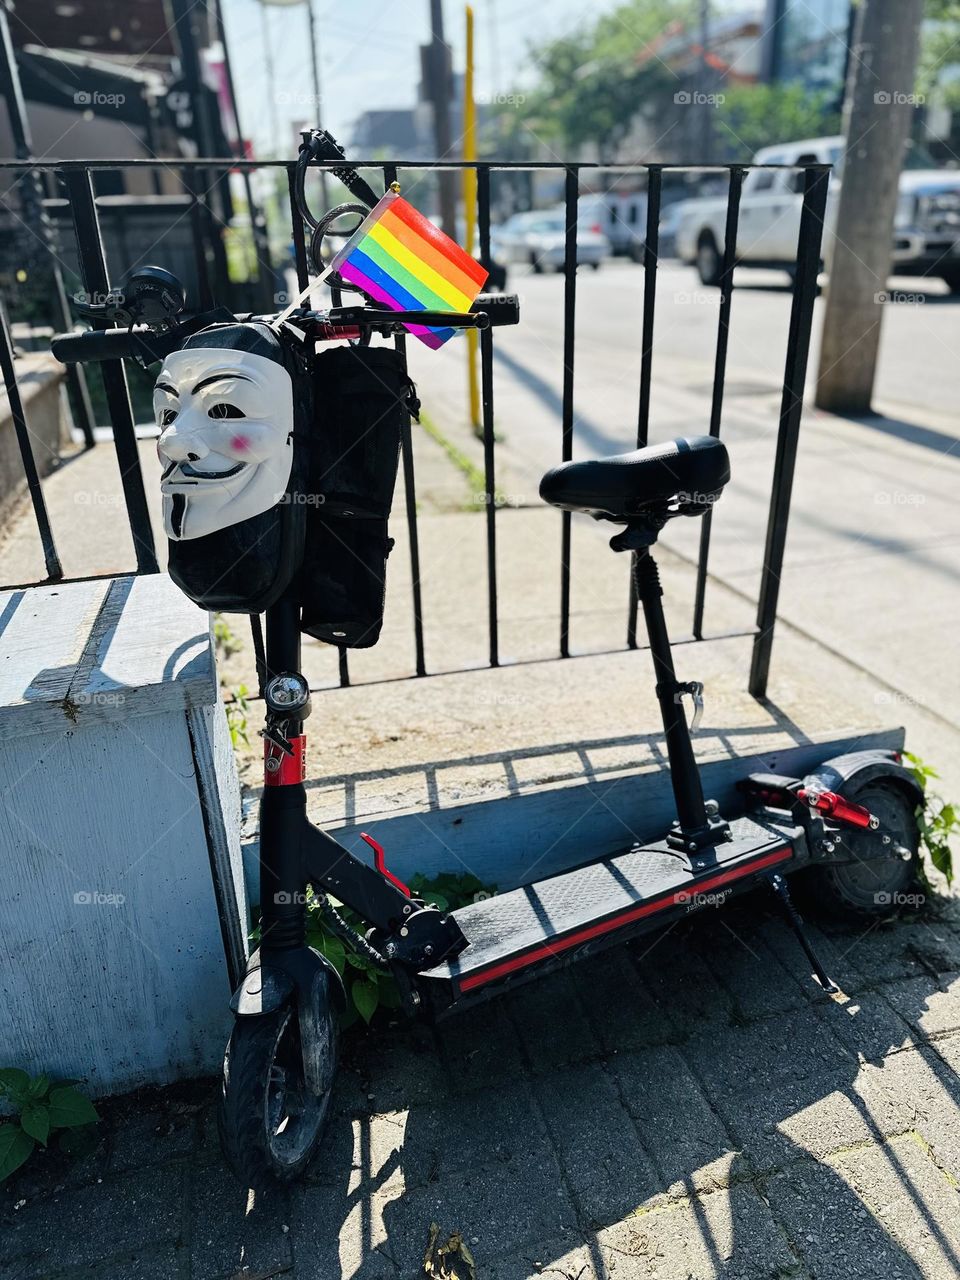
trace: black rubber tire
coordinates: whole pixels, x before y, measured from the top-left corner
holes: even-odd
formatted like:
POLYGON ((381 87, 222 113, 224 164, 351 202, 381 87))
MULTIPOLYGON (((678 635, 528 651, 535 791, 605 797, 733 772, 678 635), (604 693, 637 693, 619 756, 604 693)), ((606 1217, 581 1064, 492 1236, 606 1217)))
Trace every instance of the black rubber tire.
POLYGON ((315 1116, 311 1115, 306 1137, 289 1160, 279 1158, 268 1130, 268 1090, 271 1070, 281 1038, 292 1036, 299 1048, 296 1007, 288 1006, 273 1013, 261 1016, 237 1018, 225 1053, 221 1094, 217 1116, 221 1149, 231 1170, 243 1186, 262 1192, 280 1183, 292 1182, 302 1174, 316 1153, 322 1140, 330 1107, 330 1098, 337 1057, 337 1023, 335 1010, 327 1009, 331 1047, 330 1088, 318 1102, 315 1116))
POLYGON ((698 240, 696 260, 696 267, 701 284, 706 287, 719 287, 722 273, 722 257, 713 235, 709 230, 701 233, 698 240))
POLYGON ((860 860, 848 863, 812 867, 805 878, 808 895, 819 907, 835 917, 861 919, 881 919, 896 915, 906 906, 915 905, 913 900, 917 893, 919 857, 919 832, 915 816, 915 803, 904 788, 889 780, 877 779, 844 796, 868 809, 880 819, 882 831, 887 831, 912 854, 910 860, 876 857, 880 847, 880 834, 845 827, 844 842, 860 860))
POLYGON ((941 277, 947 285, 952 294, 960 294, 960 268, 951 268, 944 272, 941 277))

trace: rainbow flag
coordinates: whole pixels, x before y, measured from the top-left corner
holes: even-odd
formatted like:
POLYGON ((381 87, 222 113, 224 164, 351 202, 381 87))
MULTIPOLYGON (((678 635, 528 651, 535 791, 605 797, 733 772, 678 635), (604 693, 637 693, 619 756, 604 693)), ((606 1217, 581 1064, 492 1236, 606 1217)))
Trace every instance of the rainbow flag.
MULTIPOLYGON (((394 310, 468 311, 489 273, 395 191, 386 192, 327 268, 364 291, 371 299, 394 310)), ((428 346, 439 349, 457 330, 408 324, 404 327, 428 346)))

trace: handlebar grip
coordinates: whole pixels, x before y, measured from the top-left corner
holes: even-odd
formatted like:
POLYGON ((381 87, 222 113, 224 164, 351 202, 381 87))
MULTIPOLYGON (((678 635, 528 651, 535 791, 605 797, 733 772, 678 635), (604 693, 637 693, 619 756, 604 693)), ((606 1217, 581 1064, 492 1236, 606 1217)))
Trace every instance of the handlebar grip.
POLYGON ((160 360, 183 343, 183 335, 179 332, 152 333, 148 330, 108 329, 55 335, 51 343, 52 354, 64 364, 99 362, 134 358, 150 363, 160 360))
POLYGON ((471 312, 483 312, 488 315, 490 327, 495 327, 519 324, 520 310, 519 297, 515 295, 507 295, 499 293, 479 294, 470 308, 471 312))

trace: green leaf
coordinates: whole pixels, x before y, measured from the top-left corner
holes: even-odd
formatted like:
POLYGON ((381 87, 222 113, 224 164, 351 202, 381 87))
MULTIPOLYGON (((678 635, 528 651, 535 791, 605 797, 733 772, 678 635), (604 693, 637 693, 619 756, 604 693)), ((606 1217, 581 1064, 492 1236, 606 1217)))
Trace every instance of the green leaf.
POLYGON ((422 896, 425 902, 435 905, 442 911, 446 911, 450 909, 450 904, 448 899, 439 893, 430 891, 425 891, 422 896))
POLYGON ((43 1074, 32 1080, 27 1091, 27 1096, 35 1100, 39 1100, 43 1098, 49 1090, 51 1083, 49 1076, 43 1074))
POLYGON ((26 1161, 35 1146, 34 1141, 18 1124, 6 1123, 0 1126, 0 1181, 1 1183, 26 1161))
POLYGON ((369 1024, 376 1010, 379 1000, 379 994, 376 986, 365 980, 353 982, 351 993, 353 1003, 361 1017, 369 1024))
POLYGON ((0 1071, 0 1091, 8 1094, 15 1100, 21 1097, 27 1096, 31 1081, 27 1072, 18 1068, 5 1068, 0 1071))
POLYGON ((100 1118, 91 1102, 72 1087, 58 1087, 51 1090, 49 1097, 50 1128, 72 1128, 96 1122, 100 1118))
POLYGON ((339 939, 326 935, 319 940, 318 947, 321 952, 333 965, 339 975, 343 976, 347 955, 344 945, 339 939))
POLYGON ((357 953, 351 951, 346 953, 346 962, 353 968, 357 970, 369 972, 374 975, 376 971, 373 967, 372 962, 357 953))
POLYGON ((23 1130, 32 1138, 45 1147, 50 1129, 50 1114, 48 1106, 41 1103, 33 1103, 23 1109, 20 1119, 23 1130))
POLYGON ((929 845, 929 851, 934 867, 945 876, 948 884, 952 884, 953 878, 952 855, 949 845, 945 842, 937 842, 929 845))

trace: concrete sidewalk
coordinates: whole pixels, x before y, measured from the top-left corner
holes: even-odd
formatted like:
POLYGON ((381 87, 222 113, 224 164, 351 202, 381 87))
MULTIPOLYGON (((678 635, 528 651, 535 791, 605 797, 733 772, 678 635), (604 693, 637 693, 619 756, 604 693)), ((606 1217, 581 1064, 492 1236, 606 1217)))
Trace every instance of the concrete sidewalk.
POLYGON ((404 1027, 349 1040, 325 1148, 303 1185, 258 1198, 235 1185, 219 1159, 213 1117, 214 1081, 106 1104, 100 1143, 79 1163, 43 1154, 0 1191, 0 1275, 5 1280, 328 1280, 332 1277, 416 1280, 432 1223, 463 1233, 476 1259, 478 1280, 521 1280, 534 1276, 618 1280, 954 1280, 960 1270, 960 926, 955 903, 921 922, 814 934, 845 994, 828 1000, 807 977, 807 966, 781 922, 767 918, 763 903, 747 900, 630 948, 619 948, 436 1029, 404 1027))

